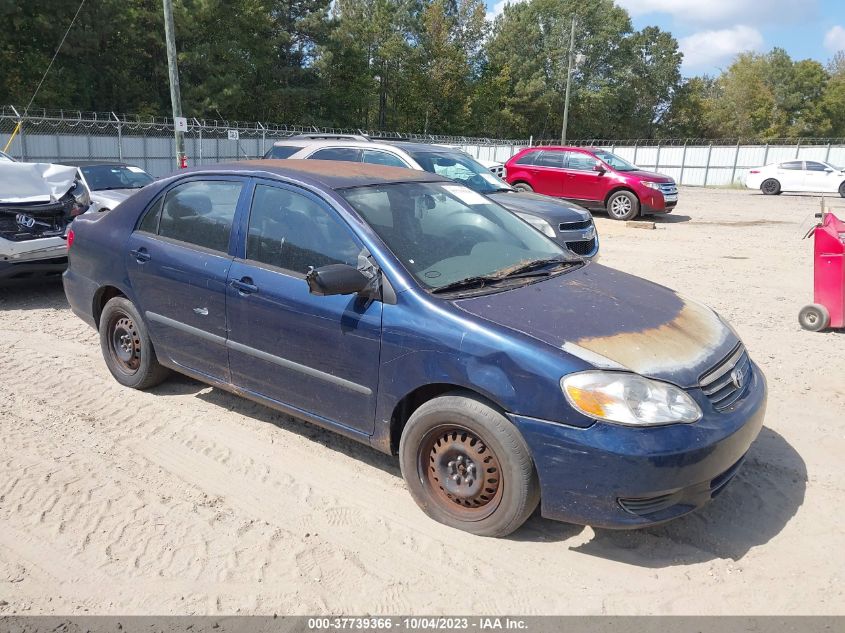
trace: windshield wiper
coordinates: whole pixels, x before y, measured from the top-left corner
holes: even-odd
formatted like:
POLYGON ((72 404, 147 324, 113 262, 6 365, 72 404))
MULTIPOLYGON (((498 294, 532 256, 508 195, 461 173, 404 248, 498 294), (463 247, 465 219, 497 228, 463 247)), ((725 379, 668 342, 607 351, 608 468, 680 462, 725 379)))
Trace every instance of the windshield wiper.
POLYGON ((581 264, 581 260, 564 259, 557 257, 555 258, 546 258, 523 262, 488 275, 473 276, 452 282, 431 290, 432 294, 437 294, 465 289, 480 289, 506 280, 537 276, 549 276, 555 271, 550 269, 553 265, 557 268, 563 265, 570 266, 581 264))
POLYGON ((501 280, 498 276, 493 276, 487 275, 485 276, 473 276, 458 280, 430 290, 432 294, 438 294, 457 290, 478 288, 482 288, 501 280))
POLYGON ((579 263, 579 260, 565 259, 558 257, 553 258, 543 258, 521 263, 505 269, 495 272, 495 279, 505 279, 520 276, 549 275, 554 271, 548 270, 554 265, 573 265, 579 263))

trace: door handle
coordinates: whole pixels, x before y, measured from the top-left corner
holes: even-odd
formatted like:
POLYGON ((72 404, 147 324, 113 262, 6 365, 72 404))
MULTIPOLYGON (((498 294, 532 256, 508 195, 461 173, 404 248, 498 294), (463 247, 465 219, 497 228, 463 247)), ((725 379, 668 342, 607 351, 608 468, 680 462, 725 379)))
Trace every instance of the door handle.
POLYGON ((249 277, 244 277, 239 280, 233 280, 230 285, 237 290, 241 294, 249 294, 258 292, 258 286, 253 284, 253 280, 249 277))
POLYGON ((134 257, 138 263, 144 263, 150 261, 151 257, 146 248, 140 246, 140 248, 130 251, 130 254, 134 256, 134 257))

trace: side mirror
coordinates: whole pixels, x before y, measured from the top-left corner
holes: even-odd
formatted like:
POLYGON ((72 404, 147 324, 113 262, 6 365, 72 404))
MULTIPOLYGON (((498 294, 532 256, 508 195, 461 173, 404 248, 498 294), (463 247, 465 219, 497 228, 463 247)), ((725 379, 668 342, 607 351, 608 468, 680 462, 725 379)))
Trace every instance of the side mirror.
POLYGON ((600 174, 602 174, 606 172, 604 165, 601 161, 597 160, 596 161, 594 165, 593 170, 593 171, 597 172, 600 174))
POLYGON ((834 170, 831 168, 828 167, 823 170, 827 173, 832 173, 834 170))
POLYGON ((345 264, 334 264, 317 268, 313 268, 306 274, 306 280, 311 294, 322 296, 354 294, 360 292, 366 288, 370 279, 356 268, 345 264))

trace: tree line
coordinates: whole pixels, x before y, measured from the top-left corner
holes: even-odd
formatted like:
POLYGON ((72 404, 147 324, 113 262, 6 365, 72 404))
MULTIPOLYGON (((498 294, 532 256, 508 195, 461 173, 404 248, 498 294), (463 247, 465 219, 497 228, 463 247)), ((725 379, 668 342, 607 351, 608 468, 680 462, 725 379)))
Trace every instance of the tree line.
MULTIPOLYGON (((532 0, 507 6, 493 22, 487 20, 484 0, 176 0, 174 4, 183 110, 190 117, 509 138, 551 139, 560 136, 572 15, 576 15, 575 51, 584 57, 572 72, 569 138, 716 138, 845 137, 845 54, 839 52, 826 66, 814 60, 792 60, 784 50, 741 54, 719 76, 681 77, 682 54, 673 35, 654 26, 634 30, 629 14, 611 0, 532 0)), ((86 3, 32 106, 168 116, 170 106, 161 0, 100 0, 86 3)), ((4 28, 0 32, 0 103, 26 105, 79 4, 77 0, 45 0, 36 3, 0 0, 4 28)))

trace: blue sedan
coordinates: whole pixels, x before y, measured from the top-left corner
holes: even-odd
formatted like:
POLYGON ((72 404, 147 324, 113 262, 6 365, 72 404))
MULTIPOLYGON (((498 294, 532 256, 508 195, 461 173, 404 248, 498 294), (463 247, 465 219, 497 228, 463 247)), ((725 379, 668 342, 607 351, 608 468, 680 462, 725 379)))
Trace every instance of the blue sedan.
POLYGON ((645 527, 686 514, 713 499, 734 476, 761 427, 766 401, 766 381, 733 330, 712 310, 663 287, 576 256, 488 198, 435 174, 366 164, 320 161, 259 161, 191 169, 149 185, 108 214, 76 219, 68 236, 69 264, 63 283, 72 311, 98 330, 105 362, 117 382, 137 390, 153 387, 174 370, 399 456, 402 473, 415 502, 434 520, 480 535, 503 537, 519 527, 538 505, 547 518, 606 527, 645 527))

